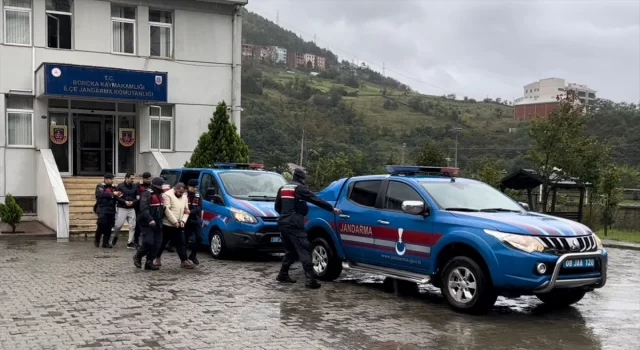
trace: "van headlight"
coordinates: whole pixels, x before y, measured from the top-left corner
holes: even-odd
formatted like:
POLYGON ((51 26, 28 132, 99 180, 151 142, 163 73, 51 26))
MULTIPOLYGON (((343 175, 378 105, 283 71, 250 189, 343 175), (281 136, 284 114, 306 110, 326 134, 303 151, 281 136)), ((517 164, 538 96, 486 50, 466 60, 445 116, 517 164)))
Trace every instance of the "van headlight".
POLYGON ((512 247, 529 253, 536 252, 544 252, 544 246, 535 238, 531 236, 522 235, 505 233, 493 230, 484 229, 484 232, 494 237, 500 241, 512 247))
POLYGON ((252 224, 256 224, 257 220, 255 216, 243 210, 238 209, 234 208, 231 208, 230 210, 233 217, 236 221, 244 223, 252 224))
POLYGON ((597 249, 599 250, 603 249, 603 245, 601 239, 595 234, 593 234, 593 237, 596 243, 597 249))

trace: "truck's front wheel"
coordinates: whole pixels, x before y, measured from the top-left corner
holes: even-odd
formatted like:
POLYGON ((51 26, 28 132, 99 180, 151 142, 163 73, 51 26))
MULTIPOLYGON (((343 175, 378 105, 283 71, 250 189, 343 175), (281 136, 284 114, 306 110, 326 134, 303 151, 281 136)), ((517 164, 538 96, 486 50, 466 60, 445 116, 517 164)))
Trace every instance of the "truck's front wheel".
POLYGON ((491 310, 497 299, 497 295, 488 277, 480 266, 474 260, 464 256, 457 256, 449 260, 442 272, 441 277, 441 290, 453 310, 460 312, 475 314, 486 314, 491 310))
POLYGON ((311 243, 312 260, 314 265, 314 270, 318 278, 319 279, 325 281, 332 281, 338 278, 342 271, 342 261, 337 256, 332 246, 323 238, 316 238, 311 243))
POLYGON ((539 299, 546 304, 557 308, 561 308, 569 306, 580 301, 586 294, 586 290, 580 289, 555 289, 548 293, 536 295, 539 299))

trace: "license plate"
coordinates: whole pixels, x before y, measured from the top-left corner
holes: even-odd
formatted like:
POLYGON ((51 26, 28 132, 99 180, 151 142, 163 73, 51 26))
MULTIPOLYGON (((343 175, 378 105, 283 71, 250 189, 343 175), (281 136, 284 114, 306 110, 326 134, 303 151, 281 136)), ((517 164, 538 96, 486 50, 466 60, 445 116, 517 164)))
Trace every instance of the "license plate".
POLYGON ((563 267, 566 268, 583 268, 594 267, 595 265, 595 259, 570 259, 563 262, 563 267))
POLYGON ((280 243, 281 241, 281 237, 271 237, 271 242, 274 243, 280 243))

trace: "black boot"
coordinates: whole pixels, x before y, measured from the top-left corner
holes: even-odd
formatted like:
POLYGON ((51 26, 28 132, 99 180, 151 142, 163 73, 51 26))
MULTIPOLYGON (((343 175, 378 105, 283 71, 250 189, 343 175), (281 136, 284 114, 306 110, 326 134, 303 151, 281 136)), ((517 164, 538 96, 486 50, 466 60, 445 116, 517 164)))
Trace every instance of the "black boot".
POLYGON ((108 249, 112 248, 112 245, 107 242, 105 242, 104 244, 103 242, 102 248, 110 248, 108 249))
POLYGON ((196 256, 195 252, 192 252, 189 257, 188 259, 195 265, 199 265, 199 261, 196 256))
POLYGON ((118 239, 118 236, 115 236, 112 241, 111 245, 113 246, 111 247, 115 247, 116 243, 118 239))
POLYGON ((321 286, 316 279, 315 273, 313 272, 307 272, 305 273, 306 277, 306 281, 305 286, 306 287, 310 289, 317 289, 321 287, 321 286))
POLYGON ((285 283, 296 283, 296 280, 294 280, 290 277, 288 273, 289 269, 289 266, 282 266, 278 275, 276 279, 278 282, 285 283))
POLYGON ((133 257, 134 265, 135 267, 140 268, 142 267, 142 254, 141 254, 138 252, 136 252, 133 257))
POLYGON ((94 240, 94 246, 97 248, 99 248, 100 244, 100 234, 97 232, 96 232, 94 240))
POLYGON ((147 260, 145 264, 144 269, 147 270, 156 271, 160 269, 159 267, 154 265, 153 262, 154 261, 147 260))

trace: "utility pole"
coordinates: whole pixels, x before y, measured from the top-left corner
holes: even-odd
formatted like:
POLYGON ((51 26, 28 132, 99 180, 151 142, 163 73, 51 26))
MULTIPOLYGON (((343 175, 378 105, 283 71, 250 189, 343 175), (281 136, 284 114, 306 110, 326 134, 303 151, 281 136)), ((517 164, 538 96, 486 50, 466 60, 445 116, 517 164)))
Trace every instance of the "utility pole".
POLYGON ((276 24, 279 25, 279 11, 277 11, 276 24))
POLYGON ((457 169, 458 166, 458 136, 459 134, 462 130, 463 129, 458 127, 453 129, 456 135, 455 144, 455 158, 454 165, 457 169))
POLYGON ((403 143, 402 146, 401 160, 401 164, 404 165, 405 163, 405 155, 406 143, 403 143))
POLYGON ((385 68, 385 64, 384 61, 382 65, 383 77, 386 77, 385 68))
POLYGON ((305 131, 303 128, 301 143, 300 155, 299 164, 302 168, 303 157, 304 151, 304 143, 305 131))
POLYGON ((317 44, 316 39, 316 34, 314 34, 314 44, 317 44))

